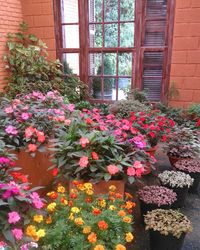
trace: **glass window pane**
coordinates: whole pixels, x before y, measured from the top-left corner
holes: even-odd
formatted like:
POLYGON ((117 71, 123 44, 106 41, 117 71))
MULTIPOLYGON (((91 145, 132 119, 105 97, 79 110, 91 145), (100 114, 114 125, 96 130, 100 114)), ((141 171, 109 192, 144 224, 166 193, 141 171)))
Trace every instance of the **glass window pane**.
POLYGON ((98 24, 94 25, 90 25, 89 28, 90 43, 90 47, 102 47, 103 45, 102 27, 102 25, 98 24))
POLYGON ((63 28, 63 47, 66 48, 79 48, 79 26, 77 25, 64 25, 63 28))
POLYGON ((102 22, 102 14, 103 0, 89 0, 89 22, 102 22))
POLYGON ((134 23, 124 23, 120 24, 120 47, 133 47, 134 45, 134 23))
POLYGON ((119 78, 118 83, 118 100, 121 100, 126 99, 126 93, 130 90, 131 86, 131 78, 119 78))
POLYGON ((89 57, 89 74, 92 75, 100 75, 102 71, 102 54, 100 53, 96 53, 98 54, 90 54, 89 57))
POLYGON ((118 19, 118 0, 104 0, 104 17, 105 21, 117 21, 118 19))
POLYGON ((121 0, 120 3, 120 20, 123 21, 134 20, 135 8, 135 1, 133 0, 121 0))
POLYGON ((120 53, 118 57, 118 75, 124 76, 123 75, 127 76, 131 76, 132 74, 132 53, 120 53))
POLYGON ((78 23, 79 20, 78 15, 78 0, 61 0, 61 11, 62 19, 62 23, 78 23))
POLYGON ((104 75, 116 75, 116 53, 105 53, 103 57, 104 63, 104 75))
POLYGON ((101 91, 102 81, 101 77, 91 77, 90 80, 91 91, 91 95, 96 99, 102 99, 102 95, 101 91))
POLYGON ((103 82, 104 86, 103 84, 104 88, 103 99, 108 100, 116 100, 116 78, 104 77, 103 82))
POLYGON ((105 24, 104 28, 105 36, 105 47, 118 47, 118 25, 116 24, 105 24))
POLYGON ((64 74, 75 74, 79 75, 79 54, 77 53, 66 53, 68 54, 63 54, 63 62, 64 70, 64 74))

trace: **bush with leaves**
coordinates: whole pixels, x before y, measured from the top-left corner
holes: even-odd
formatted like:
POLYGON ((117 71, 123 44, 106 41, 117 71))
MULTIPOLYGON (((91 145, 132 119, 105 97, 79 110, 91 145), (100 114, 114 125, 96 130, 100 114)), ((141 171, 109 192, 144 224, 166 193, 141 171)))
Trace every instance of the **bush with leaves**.
POLYGON ((5 93, 6 97, 11 98, 15 98, 19 94, 26 94, 32 91, 39 91, 43 93, 47 93, 49 91, 56 90, 60 92, 63 96, 67 96, 69 100, 75 102, 83 100, 87 97, 87 86, 80 81, 77 77, 73 76, 68 77, 64 78, 63 72, 61 70, 61 65, 58 60, 54 61, 48 61, 47 56, 46 45, 39 39, 35 35, 27 33, 27 25, 23 22, 20 26, 20 32, 16 33, 9 33, 8 36, 7 46, 9 53, 3 57, 6 63, 6 67, 11 73, 11 74, 8 80, 9 82, 5 89, 5 93))

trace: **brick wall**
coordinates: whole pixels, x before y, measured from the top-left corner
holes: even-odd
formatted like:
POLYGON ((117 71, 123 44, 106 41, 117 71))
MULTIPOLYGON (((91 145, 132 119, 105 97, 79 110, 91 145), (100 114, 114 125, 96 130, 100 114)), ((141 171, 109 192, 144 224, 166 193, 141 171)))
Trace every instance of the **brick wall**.
POLYGON ((54 23, 53 4, 53 0, 21 0, 22 4, 23 17, 24 21, 28 23, 29 27, 29 31, 34 34, 40 38, 46 43, 48 47, 49 59, 56 59, 56 47, 55 42, 54 23))
POLYGON ((6 40, 6 36, 8 32, 17 32, 19 25, 19 24, 22 20, 22 10, 21 1, 19 0, 0 0, 0 90, 2 90, 2 89, 6 83, 5 78, 8 75, 4 68, 4 63, 2 59, 3 55, 6 51, 6 45, 5 47, 6 40))
POLYGON ((172 59, 171 78, 170 83, 174 82, 175 86, 179 90, 179 95, 169 102, 174 106, 186 107, 191 104, 200 102, 200 0, 177 0, 176 3, 175 24, 174 29, 174 35, 173 50, 172 59))

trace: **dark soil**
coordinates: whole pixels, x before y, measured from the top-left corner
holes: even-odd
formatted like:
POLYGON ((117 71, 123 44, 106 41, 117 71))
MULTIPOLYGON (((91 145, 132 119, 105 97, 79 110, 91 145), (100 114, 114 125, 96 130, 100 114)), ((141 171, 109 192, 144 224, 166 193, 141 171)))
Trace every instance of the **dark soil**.
MULTIPOLYGON (((140 212, 139 202, 136 194, 138 189, 144 185, 150 185, 159 184, 157 177, 156 177, 158 173, 163 171, 172 169, 167 156, 163 153, 161 149, 156 153, 157 164, 156 162, 156 170, 152 173, 142 178, 141 182, 134 183, 133 185, 127 185, 126 190, 132 194, 137 205, 134 211, 134 231, 135 239, 133 245, 128 247, 129 250, 150 250, 149 245, 148 232, 145 231, 144 226, 141 219, 140 212)), ((200 250, 200 186, 197 194, 188 194, 187 200, 184 208, 179 210, 186 215, 191 221, 193 226, 193 230, 191 233, 187 234, 184 243, 182 250, 200 250)))

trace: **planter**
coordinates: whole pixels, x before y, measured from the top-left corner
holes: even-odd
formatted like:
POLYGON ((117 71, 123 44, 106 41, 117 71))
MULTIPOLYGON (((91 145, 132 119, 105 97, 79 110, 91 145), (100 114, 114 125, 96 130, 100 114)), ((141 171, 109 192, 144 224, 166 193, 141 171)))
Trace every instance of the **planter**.
POLYGON ((101 98, 108 100, 112 100, 112 90, 108 90, 110 91, 104 91, 103 97, 102 98, 101 91, 94 91, 93 96, 95 99, 103 99, 101 98))
POLYGON ((169 156, 171 155, 167 154, 171 165, 174 169, 175 167, 175 163, 180 160, 185 159, 192 159, 188 157, 189 158, 184 158, 173 156, 169 156))
MULTIPOLYGON (((145 168, 143 175, 146 175, 151 173, 152 169, 151 170, 151 165, 148 161, 145 165, 144 170, 145 168)), ((157 146, 153 147, 152 147, 145 151, 151 155, 149 156, 153 156, 154 158, 157 148, 157 146)))
POLYGON ((200 173, 190 173, 182 170, 178 170, 180 171, 190 175, 192 179, 193 177, 194 181, 192 185, 189 189, 188 192, 191 193, 197 194, 198 193, 198 189, 200 181, 200 173))
POLYGON ((185 236, 183 233, 179 239, 171 235, 167 235, 167 236, 160 234, 160 232, 151 230, 149 230, 150 242, 150 250, 181 250, 182 248, 185 236))
POLYGON ((52 164, 52 163, 49 157, 49 152, 43 152, 45 153, 37 152, 36 153, 35 157, 32 157, 29 153, 24 151, 25 150, 20 150, 19 152, 15 152, 17 158, 16 162, 17 166, 21 167, 21 172, 26 175, 28 175, 29 182, 31 183, 31 187, 39 186, 43 186, 46 188, 37 191, 38 193, 43 194, 50 190, 51 185, 53 181, 53 177, 51 173, 48 169, 52 164))
MULTIPOLYGON (((122 180, 111 180, 107 182, 102 180, 103 181, 101 181, 97 183, 93 183, 94 187, 94 191, 96 195, 103 194, 101 195, 106 194, 108 194, 109 190, 109 187, 112 185, 116 186, 116 191, 114 192, 121 194, 123 196, 124 196, 125 188, 125 182, 122 180)), ((74 187, 74 185, 71 180, 71 182, 69 184, 69 190, 74 187)), ((88 181, 79 180, 81 181, 77 180, 82 183, 86 183, 88 181)))

